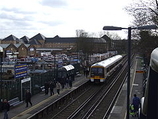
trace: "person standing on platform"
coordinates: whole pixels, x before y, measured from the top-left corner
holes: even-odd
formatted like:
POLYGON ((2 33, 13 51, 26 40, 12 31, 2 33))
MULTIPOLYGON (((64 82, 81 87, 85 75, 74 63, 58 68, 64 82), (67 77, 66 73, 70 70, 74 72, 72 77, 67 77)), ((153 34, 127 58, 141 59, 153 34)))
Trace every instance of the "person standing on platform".
POLYGON ((54 94, 55 82, 53 81, 51 81, 49 85, 50 89, 50 95, 51 97, 53 93, 54 96, 54 94))
POLYGON ((0 112, 4 111, 3 110, 3 100, 1 98, 0 103, 0 112))
POLYGON ((65 87, 68 88, 69 86, 69 81, 67 80, 69 80, 66 76, 65 81, 65 87))
POLYGON ((69 87, 71 90, 72 86, 72 79, 70 77, 68 81, 69 83, 69 87))
POLYGON ((47 82, 46 81, 44 85, 45 91, 45 95, 48 95, 49 91, 49 83, 47 82))
POLYGON ((28 107, 28 103, 30 103, 31 107, 32 105, 31 98, 32 96, 29 90, 27 90, 25 95, 26 107, 28 107))
POLYGON ((74 81, 75 79, 75 75, 73 74, 71 74, 71 80, 74 81))
POLYGON ((2 107, 4 114, 4 119, 8 119, 8 112, 10 109, 10 105, 7 100, 8 99, 4 99, 3 106, 2 107))
POLYGON ((138 98, 136 94, 134 94, 134 96, 132 100, 132 104, 134 108, 135 117, 136 116, 138 116, 138 112, 141 102, 140 104, 140 99, 138 98))
POLYGON ((86 77, 88 77, 89 73, 89 69, 87 67, 86 69, 86 77))
POLYGON ((66 83, 64 76, 62 76, 60 80, 60 83, 62 87, 62 91, 63 90, 65 86, 65 81, 66 83))
POLYGON ((56 87, 58 95, 59 96, 60 95, 60 91, 61 85, 57 80, 56 87))

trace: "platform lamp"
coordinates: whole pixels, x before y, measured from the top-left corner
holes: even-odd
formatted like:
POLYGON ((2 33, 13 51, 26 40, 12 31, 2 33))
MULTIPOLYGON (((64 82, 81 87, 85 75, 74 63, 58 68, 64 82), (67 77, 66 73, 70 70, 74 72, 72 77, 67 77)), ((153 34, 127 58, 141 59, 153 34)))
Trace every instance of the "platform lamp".
POLYGON ((127 85, 127 112, 126 119, 129 119, 129 112, 130 98, 130 72, 131 58, 131 30, 133 29, 142 30, 146 30, 157 29, 157 26, 155 25, 145 25, 147 26, 132 27, 125 28, 121 27, 111 26, 105 26, 104 25, 103 30, 120 30, 127 29, 128 31, 128 54, 127 52, 128 56, 128 70, 127 85))
POLYGON ((4 48, 0 47, 0 74, 1 72, 0 78, 1 84, 0 82, 1 90, 0 94, 1 93, 0 97, 1 95, 1 100, 2 98, 2 70, 3 58, 3 49, 4 48))

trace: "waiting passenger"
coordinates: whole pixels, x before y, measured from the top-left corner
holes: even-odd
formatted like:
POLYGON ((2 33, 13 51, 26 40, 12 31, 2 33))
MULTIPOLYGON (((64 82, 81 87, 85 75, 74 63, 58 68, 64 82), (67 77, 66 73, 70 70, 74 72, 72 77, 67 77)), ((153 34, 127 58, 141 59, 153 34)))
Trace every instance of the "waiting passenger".
POLYGON ((3 108, 3 100, 1 98, 0 103, 0 114, 2 112, 3 108))
POLYGON ((50 95, 51 97, 53 93, 54 96, 54 94, 55 82, 53 81, 51 81, 49 85, 50 89, 50 95))
POLYGON ((56 87, 58 95, 59 97, 60 93, 61 85, 57 80, 56 87))
POLYGON ((63 90, 66 82, 64 76, 62 76, 60 80, 60 83, 62 87, 63 90))
POLYGON ((10 109, 10 105, 7 100, 8 99, 4 99, 3 105, 3 109, 2 107, 4 114, 4 119, 8 119, 8 112, 10 109))
POLYGON ((31 99, 32 95, 29 90, 27 90, 25 95, 26 107, 28 107, 28 103, 30 103, 31 107, 32 105, 31 99))
POLYGON ((45 90, 45 94, 46 96, 49 92, 49 83, 47 82, 46 81, 44 85, 45 90))

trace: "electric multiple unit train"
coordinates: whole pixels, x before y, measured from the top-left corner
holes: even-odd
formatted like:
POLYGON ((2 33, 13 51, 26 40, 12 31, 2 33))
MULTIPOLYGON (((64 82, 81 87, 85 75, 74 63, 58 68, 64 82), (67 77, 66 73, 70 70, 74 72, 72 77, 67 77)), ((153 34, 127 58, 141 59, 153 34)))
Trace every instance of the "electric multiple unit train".
POLYGON ((141 101, 140 118, 138 119, 158 119, 158 48, 157 48, 153 50, 151 54, 150 63, 148 74, 146 86, 145 90, 145 94, 141 101))
POLYGON ((122 58, 123 58, 122 55, 117 55, 115 56, 114 56, 105 60, 99 62, 94 64, 90 67, 90 74, 89 72, 90 76, 90 81, 93 82, 102 82, 106 81, 107 77, 111 75, 110 74, 121 64, 119 63, 122 58))

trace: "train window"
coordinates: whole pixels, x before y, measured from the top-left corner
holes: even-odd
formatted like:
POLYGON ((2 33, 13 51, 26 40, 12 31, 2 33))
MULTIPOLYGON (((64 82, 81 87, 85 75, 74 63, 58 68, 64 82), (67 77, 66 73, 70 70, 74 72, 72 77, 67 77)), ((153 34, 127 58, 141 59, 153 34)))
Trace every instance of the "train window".
POLYGON ((104 73, 103 72, 103 68, 98 68, 98 74, 104 73))
POLYGON ((91 75, 93 76, 97 74, 97 68, 91 68, 91 75))
POLYGON ((102 68, 91 68, 91 76, 95 76, 93 75, 98 76, 104 76, 104 69, 102 68))

